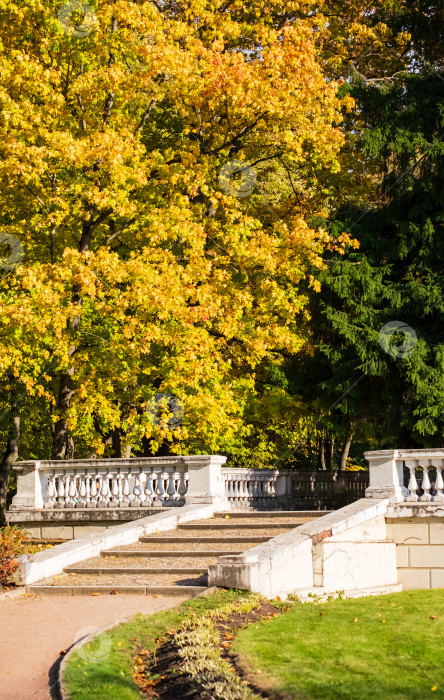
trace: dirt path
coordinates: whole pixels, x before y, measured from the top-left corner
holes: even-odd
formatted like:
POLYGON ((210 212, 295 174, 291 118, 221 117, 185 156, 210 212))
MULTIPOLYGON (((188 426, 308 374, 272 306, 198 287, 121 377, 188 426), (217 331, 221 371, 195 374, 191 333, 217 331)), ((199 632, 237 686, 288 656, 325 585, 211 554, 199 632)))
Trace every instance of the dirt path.
POLYGON ((149 614, 163 608, 178 605, 185 597, 165 597, 157 598, 141 596, 106 596, 45 597, 41 598, 29 597, 15 597, 0 601, 0 700, 49 700, 56 677, 57 668, 60 658, 60 651, 69 649, 73 643, 95 629, 111 624, 115 621, 139 612, 149 614))

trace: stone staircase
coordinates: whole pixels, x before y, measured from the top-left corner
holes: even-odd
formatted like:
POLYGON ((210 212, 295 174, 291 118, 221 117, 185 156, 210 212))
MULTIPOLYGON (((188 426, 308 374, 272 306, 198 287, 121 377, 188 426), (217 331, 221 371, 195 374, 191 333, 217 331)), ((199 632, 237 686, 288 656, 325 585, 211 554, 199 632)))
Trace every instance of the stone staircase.
POLYGON ((168 595, 194 595, 206 591, 208 566, 216 562, 219 556, 239 554, 282 533, 307 523, 318 517, 326 515, 327 511, 273 511, 269 512, 235 511, 228 513, 219 513, 210 519, 180 524, 177 529, 142 537, 136 543, 102 551, 100 556, 84 560, 65 569, 63 573, 27 586, 27 592, 38 595, 96 595, 105 594, 168 595))

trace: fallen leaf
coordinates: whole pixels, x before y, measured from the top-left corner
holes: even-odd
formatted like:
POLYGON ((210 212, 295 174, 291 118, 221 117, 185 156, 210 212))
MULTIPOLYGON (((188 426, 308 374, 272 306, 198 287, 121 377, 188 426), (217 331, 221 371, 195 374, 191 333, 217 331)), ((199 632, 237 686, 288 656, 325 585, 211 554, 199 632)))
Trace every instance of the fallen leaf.
POLYGON ((159 594, 156 594, 155 593, 154 598, 160 598, 163 597, 159 594))
POLYGON ((381 621, 382 623, 386 623, 386 619, 382 619, 381 621))
POLYGON ((280 601, 281 601, 281 597, 277 595, 275 598, 275 600, 280 601))
POLYGON ((358 618, 354 618, 354 623, 358 622, 358 618))
POLYGON ((259 669, 257 669, 256 672, 256 674, 263 674, 263 671, 259 669))
POLYGON ((438 619, 438 616, 434 615, 431 615, 430 618, 432 620, 438 619))
POLYGON ((115 590, 111 591, 110 595, 116 595, 118 594, 118 590, 117 589, 113 589, 115 590))
POLYGON ((59 656, 63 656, 66 655, 67 651, 68 650, 63 650, 59 652, 59 656))
POLYGON ((100 596, 100 593, 98 592, 95 592, 91 593, 91 596, 100 596))
POLYGON ((224 516, 224 519, 230 519, 230 514, 229 516, 228 514, 224 516))

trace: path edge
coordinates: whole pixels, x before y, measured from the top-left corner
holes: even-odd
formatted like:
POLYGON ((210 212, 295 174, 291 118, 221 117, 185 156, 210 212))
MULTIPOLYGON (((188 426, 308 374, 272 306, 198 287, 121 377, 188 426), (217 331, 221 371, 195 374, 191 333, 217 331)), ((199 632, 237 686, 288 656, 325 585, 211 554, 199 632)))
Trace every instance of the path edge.
MULTIPOLYGON (((121 618, 114 622, 101 628, 98 628, 93 632, 74 643, 70 648, 68 652, 62 659, 59 664, 57 675, 56 688, 59 700, 73 700, 66 685, 65 676, 66 667, 73 653, 77 651, 97 636, 133 619, 138 612, 124 618, 121 618)), ((190 597, 199 597, 211 595, 219 589, 215 586, 211 586, 204 591, 199 593, 195 596, 190 597)), ((172 605, 166 605, 149 614, 155 614, 176 607, 172 605)))

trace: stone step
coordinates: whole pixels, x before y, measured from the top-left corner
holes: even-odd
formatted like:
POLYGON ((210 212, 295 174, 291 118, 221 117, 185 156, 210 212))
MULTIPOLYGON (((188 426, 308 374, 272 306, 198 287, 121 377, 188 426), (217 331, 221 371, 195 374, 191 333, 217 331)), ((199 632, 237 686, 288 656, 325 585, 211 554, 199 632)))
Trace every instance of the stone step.
POLYGON ((287 522, 276 521, 278 522, 262 522, 259 524, 256 522, 229 522, 219 523, 212 522, 211 524, 189 523, 178 524, 178 530, 216 530, 220 531, 229 530, 247 530, 251 529, 256 530, 263 530, 279 528, 286 529, 292 529, 302 524, 305 524, 305 521, 297 522, 298 521, 291 522, 285 521, 287 522))
POLYGON ((143 550, 138 549, 134 550, 105 550, 101 552, 101 557, 126 557, 130 556, 145 557, 177 557, 216 557, 228 555, 235 555, 242 554, 244 550, 243 549, 235 550, 218 550, 204 549, 196 551, 176 550, 173 549, 169 550, 143 550))
POLYGON ((224 518, 228 516, 231 518, 269 518, 277 518, 310 517, 314 518, 323 516, 333 511, 326 510, 321 511, 317 510, 300 510, 294 511, 274 510, 270 511, 262 510, 257 510, 245 508, 233 508, 233 510, 227 511, 220 511, 214 514, 213 518, 224 518))
MULTIPOLYGON (((253 535, 237 536, 199 536, 199 543, 241 543, 251 543, 253 544, 265 542, 269 540, 271 536, 257 536, 253 535)), ((196 542, 196 536, 188 537, 189 536, 180 537, 180 539, 176 536, 142 536, 139 541, 143 543, 156 543, 163 542, 176 543, 179 547, 182 542, 196 542)))
POLYGON ((185 586, 193 586, 206 587, 208 582, 207 570, 185 574, 173 572, 166 567, 166 571, 162 572, 158 571, 148 574, 139 569, 126 570, 117 574, 111 567, 107 567, 102 571, 97 572, 63 573, 38 581, 35 585, 48 586, 57 588, 90 586, 94 588, 109 587, 113 590, 116 586, 142 586, 147 587, 176 586, 181 588, 185 586))
POLYGON ((112 594, 129 595, 190 596, 195 596, 208 590, 207 586, 183 586, 179 585, 169 586, 155 586, 133 585, 122 586, 118 584, 114 586, 88 585, 76 586, 58 586, 38 585, 34 585, 26 586, 26 593, 41 596, 65 596, 108 595, 112 594))
POLYGON ((106 574, 110 573, 115 574, 162 574, 166 573, 177 574, 197 574, 202 575, 208 572, 208 567, 179 567, 175 566, 167 567, 116 567, 112 566, 96 567, 80 567, 72 566, 64 569, 64 573, 73 573, 78 575, 85 574, 106 574))

